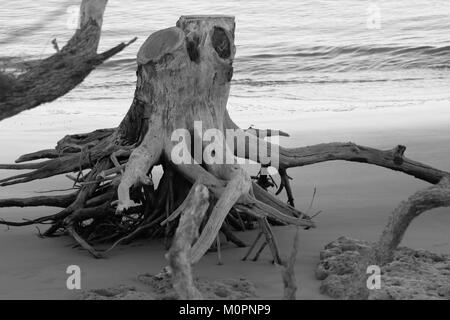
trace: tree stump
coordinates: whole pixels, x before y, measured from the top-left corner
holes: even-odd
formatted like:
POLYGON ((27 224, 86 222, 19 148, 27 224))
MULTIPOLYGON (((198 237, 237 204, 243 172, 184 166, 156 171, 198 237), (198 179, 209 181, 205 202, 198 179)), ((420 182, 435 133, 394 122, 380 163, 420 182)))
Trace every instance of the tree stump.
MULTIPOLYGON (((264 136, 287 135, 269 130, 242 130, 231 119, 226 108, 232 76, 235 52, 234 35, 235 27, 234 16, 182 16, 174 27, 155 32, 144 42, 137 55, 137 83, 133 101, 125 117, 117 128, 97 130, 91 133, 71 135, 60 140, 55 149, 38 151, 20 157, 15 164, 0 165, 0 169, 27 170, 31 171, 0 180, 0 187, 76 172, 75 176, 67 175, 74 183, 74 193, 70 195, 0 200, 0 207, 15 206, 54 206, 63 208, 59 213, 34 220, 21 222, 0 221, 3 225, 16 226, 50 223, 51 227, 42 235, 51 236, 67 232, 81 245, 96 257, 102 256, 92 244, 115 241, 111 249, 121 243, 128 243, 140 237, 173 237, 180 213, 189 203, 196 185, 202 184, 208 188, 211 195, 209 209, 203 221, 199 238, 192 248, 191 263, 198 262, 212 244, 221 229, 236 245, 243 245, 239 239, 230 236, 230 228, 241 230, 246 228, 242 221, 276 221, 282 225, 290 224, 310 229, 316 225, 307 215, 287 204, 254 183, 239 163, 238 159, 249 159, 265 166, 272 165, 278 167, 282 180, 281 186, 287 190, 290 203, 294 203, 286 169, 327 161, 342 160, 367 163, 403 172, 434 184, 438 183, 448 173, 404 157, 405 148, 400 146, 390 150, 379 150, 350 143, 331 143, 299 148, 284 148, 264 140, 264 136), (151 178, 152 167, 162 165, 165 173, 156 189, 151 178), (232 139, 227 139, 224 131, 234 129, 232 139), (39 159, 48 159, 40 162, 22 163, 39 159)), ((275 261, 280 260, 268 222, 263 228, 275 261)))
MULTIPOLYGON (((99 130, 91 133, 68 136, 61 140, 55 150, 44 150, 22 156, 17 163, 44 158, 50 159, 40 163, 7 165, 0 166, 4 169, 35 169, 28 173, 3 179, 0 184, 4 186, 31 181, 69 172, 78 172, 75 177, 69 176, 77 190, 73 195, 1 200, 0 206, 20 205, 25 206, 55 205, 63 207, 62 212, 32 221, 0 223, 16 226, 51 222, 52 226, 43 234, 50 237, 60 231, 68 231, 80 245, 97 257, 102 255, 89 244, 115 240, 113 247, 122 242, 129 242, 138 237, 173 236, 179 212, 185 207, 193 193, 190 189, 198 183, 204 184, 212 193, 210 210, 206 216, 199 238, 192 248, 191 263, 197 262, 211 246, 221 229, 229 233, 228 214, 234 206, 233 216, 246 215, 253 219, 272 218, 284 224, 313 227, 314 223, 301 213, 264 191, 253 189, 250 177, 237 162, 233 149, 228 145, 223 132, 227 127, 229 116, 226 108, 233 71, 233 62, 235 53, 234 36, 235 24, 233 16, 182 16, 174 27, 156 32, 147 39, 137 54, 137 84, 132 105, 118 128, 99 130), (156 191, 151 178, 152 168, 160 163, 164 169, 164 175, 156 191), (220 134, 213 148, 201 139, 211 129, 220 134), (84 177, 81 170, 90 168, 90 172, 84 177)), ((242 247, 242 241, 228 234, 228 238, 242 247)))

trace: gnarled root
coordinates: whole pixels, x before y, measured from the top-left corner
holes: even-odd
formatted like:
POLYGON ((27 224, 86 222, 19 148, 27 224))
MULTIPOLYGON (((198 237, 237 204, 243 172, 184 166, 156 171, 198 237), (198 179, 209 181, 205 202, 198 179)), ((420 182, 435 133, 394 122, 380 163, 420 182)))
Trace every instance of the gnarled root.
POLYGON ((200 184, 194 186, 189 200, 182 209, 182 215, 173 240, 173 243, 167 255, 170 265, 173 284, 174 288, 181 299, 195 300, 202 299, 201 293, 197 289, 194 284, 191 268, 192 256, 192 252, 191 247, 193 242, 198 235, 198 229, 209 206, 208 197, 208 189, 200 184))
POLYGON ((250 177, 244 173, 242 169, 230 168, 232 176, 219 199, 215 205, 211 215, 199 238, 192 249, 191 260, 193 264, 199 261, 210 247, 216 238, 222 225, 230 210, 241 196, 249 192, 251 185, 250 177))
POLYGON ((154 140, 155 144, 150 149, 140 146, 133 151, 125 168, 124 174, 118 187, 118 205, 117 210, 119 213, 131 207, 138 206, 135 202, 130 199, 130 188, 136 185, 151 185, 152 181, 149 174, 153 166, 159 159, 161 152, 160 144, 154 140))

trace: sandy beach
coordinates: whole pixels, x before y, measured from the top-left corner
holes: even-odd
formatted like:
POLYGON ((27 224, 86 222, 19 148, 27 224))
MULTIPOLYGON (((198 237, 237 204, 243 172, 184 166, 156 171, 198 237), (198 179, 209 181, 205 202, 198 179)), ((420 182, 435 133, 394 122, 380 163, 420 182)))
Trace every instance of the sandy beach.
MULTIPOLYGON (((318 293, 320 282, 313 277, 320 250, 328 243, 342 235, 367 240, 376 240, 385 223, 390 212, 404 199, 427 184, 406 175, 364 164, 337 162, 330 162, 302 168, 290 169, 289 173, 294 179, 293 186, 297 208, 307 210, 315 186, 317 190, 313 211, 324 211, 316 218, 318 229, 301 231, 300 250, 296 266, 299 299, 327 299, 318 293)), ((74 299, 78 293, 66 289, 66 267, 75 264, 82 268, 82 289, 104 288, 122 284, 139 287, 136 276, 146 273, 157 274, 166 265, 163 242, 157 241, 143 241, 130 246, 122 246, 111 252, 107 259, 95 260, 87 252, 72 248, 74 244, 71 238, 38 239, 36 227, 12 228, 0 227, 0 299, 74 299)), ((297 113, 295 118, 272 117, 248 118, 243 112, 235 120, 239 125, 278 129, 289 132, 292 136, 281 141, 285 146, 304 146, 322 142, 349 141, 382 149, 389 149, 400 143, 407 146, 406 156, 444 170, 450 171, 450 110, 444 103, 417 107, 363 110, 348 112, 331 112, 297 113)), ((4 121, 0 126, 0 163, 9 163, 24 153, 51 147, 66 134, 89 131, 101 127, 114 127, 121 118, 121 114, 103 117, 101 111, 107 106, 98 106, 98 114, 86 118, 73 114, 51 114, 52 105, 47 105, 4 121)), ((210 252, 195 268, 195 274, 203 279, 246 278, 255 284, 259 299, 278 299, 282 297, 282 284, 279 270, 270 263, 269 252, 265 252, 259 262, 241 262, 247 249, 238 249, 227 243, 223 248, 224 265, 217 265, 217 256, 210 252)), ((429 212, 416 219, 408 230, 402 245, 442 253, 450 253, 449 225, 450 221, 449 208, 429 212)), ((31 196, 36 191, 70 187, 69 181, 61 176, 12 187, 0 188, 0 198, 31 196)), ((54 208, 0 209, 0 218, 18 220, 40 216, 55 212, 54 208)), ((282 254, 288 256, 291 247, 294 233, 293 227, 278 227, 274 229, 282 254)), ((237 234, 249 244, 255 238, 256 231, 237 234)), ((12 172, 0 171, 0 177, 5 177, 12 172)), ((121 101, 125 112, 129 102, 121 101)), ((70 103, 64 109, 70 111, 70 103)))

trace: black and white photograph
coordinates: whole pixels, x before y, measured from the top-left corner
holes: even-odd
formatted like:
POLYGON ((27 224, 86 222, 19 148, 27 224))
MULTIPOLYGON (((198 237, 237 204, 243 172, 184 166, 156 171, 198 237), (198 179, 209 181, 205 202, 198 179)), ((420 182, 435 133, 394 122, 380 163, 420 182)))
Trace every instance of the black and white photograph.
POLYGON ((289 300, 450 300, 450 2, 446 0, 225 0, 221 1, 83 0, 1 0, 0 13, 0 300, 137 300, 151 301, 146 309, 164 300, 174 302, 164 309, 176 318, 275 319, 289 300))

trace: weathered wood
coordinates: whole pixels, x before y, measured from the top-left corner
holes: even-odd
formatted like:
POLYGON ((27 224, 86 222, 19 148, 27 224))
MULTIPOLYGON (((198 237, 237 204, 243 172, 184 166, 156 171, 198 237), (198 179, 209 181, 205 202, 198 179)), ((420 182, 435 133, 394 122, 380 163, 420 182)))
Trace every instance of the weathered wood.
POLYGON ((275 238, 268 222, 267 219, 263 218, 264 219, 260 219, 261 228, 263 233, 265 236, 265 241, 269 248, 271 252, 273 258, 273 262, 277 265, 279 265, 283 264, 283 262, 279 254, 278 246, 277 246, 275 238))
POLYGON ((412 221, 414 219, 421 214, 435 208, 444 207, 450 207, 450 177, 444 177, 441 182, 436 185, 423 190, 418 191, 407 200, 401 203, 392 213, 386 226, 383 231, 381 236, 378 242, 375 246, 375 262, 380 266, 389 262, 393 259, 393 255, 398 246, 401 242, 407 229, 412 221))
MULTIPOLYGON (((332 292, 335 285, 338 289, 344 284, 345 290, 339 294, 346 299, 358 299, 367 300, 370 295, 370 291, 367 285, 369 276, 367 272, 369 266, 378 266, 382 268, 388 265, 394 260, 394 255, 405 234, 407 229, 412 221, 421 214, 433 209, 443 207, 450 207, 450 177, 443 177, 441 182, 428 188, 419 191, 400 204, 391 214, 387 224, 383 230, 379 240, 373 244, 361 241, 357 241, 350 239, 344 239, 341 243, 341 238, 334 243, 328 254, 328 258, 321 262, 321 267, 322 271, 325 264, 336 264, 333 266, 326 266, 332 270, 326 277, 333 275, 336 277, 329 285, 332 292), (360 253, 351 257, 354 261, 350 264, 341 259, 350 258, 347 254, 346 249, 342 250, 337 250, 341 244, 343 248, 355 247, 353 248, 360 253), (345 263, 345 274, 340 273, 345 263)), ((391 263, 390 267, 394 267, 391 263)))
POLYGON ((290 185, 290 180, 292 180, 292 179, 287 173, 286 169, 282 168, 279 169, 280 181, 280 186, 275 195, 279 195, 285 188, 287 196, 289 205, 293 206, 294 208, 294 199, 292 189, 290 185))
POLYGON ((197 189, 198 183, 194 183, 185 199, 182 203, 176 210, 172 212, 172 214, 163 221, 161 222, 161 226, 163 226, 173 221, 180 216, 191 202, 191 198, 194 197, 197 189))
POLYGON ((50 159, 57 158, 61 155, 60 154, 57 150, 53 149, 45 149, 47 150, 43 150, 24 155, 21 156, 14 162, 19 163, 31 161, 42 159, 50 159))
POLYGON ((209 205, 208 201, 209 197, 207 188, 200 184, 197 184, 187 204, 183 209, 178 227, 174 237, 172 245, 166 257, 170 263, 173 286, 181 300, 197 300, 202 299, 202 295, 195 286, 192 273, 192 252, 191 248, 193 241, 197 238, 200 225, 207 210, 209 205))
MULTIPOLYGON (((138 147, 134 150, 126 167, 118 193, 119 199, 118 210, 123 211, 134 205, 129 199, 128 191, 132 185, 138 184, 145 180, 145 176, 158 161, 161 150, 165 151, 166 158, 173 162, 176 168, 185 167, 185 172, 192 176, 196 170, 204 170, 194 164, 181 164, 172 158, 172 151, 175 146, 170 137, 174 130, 184 128, 195 133, 194 121, 202 120, 202 134, 205 129, 221 129, 226 113, 226 103, 228 99, 234 53, 234 19, 230 17, 210 16, 189 16, 180 18, 176 27, 159 31, 151 35, 139 50, 138 57, 138 81, 135 96, 136 110, 129 113, 124 121, 131 122, 138 115, 145 114, 140 119, 147 121, 152 125, 139 124, 143 132, 139 134, 138 147)), ((247 173, 237 165, 217 164, 204 164, 210 175, 225 180, 227 185, 222 188, 217 184, 220 193, 214 193, 219 199, 198 241, 193 249, 193 262, 198 261, 214 241, 229 211, 241 197, 250 190, 250 180, 247 173)), ((261 212, 265 210, 279 218, 294 222, 299 220, 285 217, 276 210, 270 210, 254 201, 261 212)), ((199 174, 192 180, 207 184, 210 189, 213 182, 209 177, 199 174)), ((218 141, 225 155, 229 151, 225 141, 218 141)), ((169 220, 174 218, 181 210, 177 210, 169 220)))
MULTIPOLYGON (((255 192, 256 200, 253 196, 247 195, 242 195, 234 206, 240 210, 256 217, 257 218, 270 217, 285 224, 292 224, 309 228, 315 227, 315 223, 312 221, 305 215, 291 207, 282 203, 279 199, 263 190, 263 189, 255 184, 252 185, 255 192), (257 200, 259 197, 261 201, 257 200)), ((219 198, 222 196, 226 183, 224 180, 219 179, 203 168, 199 166, 185 165, 181 164, 176 166, 176 169, 189 180, 193 183, 198 181, 208 187, 211 192, 219 198)))
POLYGON ((225 236, 228 242, 229 241, 230 241, 236 245, 237 247, 242 248, 247 247, 246 243, 245 243, 236 236, 232 231, 229 226, 225 223, 224 223, 221 228, 221 231, 225 236))
POLYGON ((284 297, 283 295, 284 300, 296 300, 297 285, 296 280, 295 274, 295 270, 294 270, 297 257, 298 254, 299 240, 300 233, 298 228, 296 228, 296 232, 295 234, 293 246, 290 257, 281 267, 281 271, 284 288, 284 297))
POLYGON ((102 254, 98 252, 79 235, 75 230, 73 225, 69 225, 67 228, 68 233, 72 236, 81 247, 86 250, 94 257, 98 259, 103 258, 102 254))
POLYGON ((430 183, 435 184, 439 183, 442 179, 450 173, 404 157, 406 147, 401 145, 397 146, 390 150, 379 150, 374 148, 358 145, 352 142, 344 143, 337 142, 331 143, 325 143, 311 146, 295 148, 287 148, 280 146, 276 146, 262 139, 255 140, 249 139, 252 135, 244 130, 240 129, 227 114, 226 119, 225 127, 229 129, 236 129, 236 133, 234 154, 238 155, 240 150, 238 150, 238 142, 246 144, 242 148, 245 152, 245 157, 261 164, 261 160, 256 148, 261 147, 267 150, 268 158, 272 157, 278 159, 280 169, 285 169, 295 167, 300 167, 330 161, 342 160, 346 161, 371 164, 407 174, 430 183), (250 141, 256 142, 250 145, 250 141))
MULTIPOLYGON (((400 146, 392 150, 383 151, 348 143, 335 143, 299 148, 278 147, 262 139, 274 135, 288 136, 282 131, 251 129, 238 131, 235 139, 251 137, 256 139, 256 143, 245 142, 245 154, 240 155, 223 136, 214 137, 215 150, 205 143, 193 146, 192 142, 201 137, 210 129, 222 132, 226 129, 238 129, 226 110, 233 73, 233 62, 235 54, 234 33, 235 27, 234 18, 225 16, 185 16, 180 18, 176 26, 156 32, 145 41, 137 55, 137 82, 134 98, 126 115, 118 127, 64 137, 53 150, 43 150, 22 156, 12 165, 0 165, 0 168, 31 171, 1 179, 0 187, 47 178, 55 175, 75 172, 71 179, 80 188, 75 199, 59 213, 31 221, 15 222, 0 221, 0 224, 19 226, 40 223, 52 223, 51 228, 43 235, 50 236, 59 230, 68 231, 84 248, 97 255, 91 239, 106 239, 115 243, 103 255, 121 243, 128 243, 139 237, 169 237, 175 233, 176 219, 189 207, 199 185, 205 186, 211 194, 209 215, 200 223, 204 227, 198 240, 191 249, 189 264, 199 261, 216 239, 221 229, 236 245, 244 245, 237 239, 232 238, 227 222, 247 226, 239 221, 241 214, 252 224, 256 221, 264 221, 262 233, 267 238, 262 249, 268 245, 276 263, 281 262, 275 240, 266 220, 310 228, 316 226, 311 218, 293 207, 293 195, 286 169, 332 160, 343 160, 373 164, 406 173, 432 183, 437 183, 448 173, 404 158, 405 147, 400 146), (279 171, 282 179, 281 187, 287 190, 290 206, 252 182, 248 174, 237 162, 237 156, 256 161, 266 166, 275 165, 260 158, 261 148, 279 157, 279 171), (155 193, 151 175, 153 166, 163 165, 164 175, 155 193), (185 129, 177 141, 171 135, 179 129, 185 129), (178 159, 180 145, 188 158, 178 159), (218 154, 223 155, 222 160, 209 162, 218 154), (50 159, 29 164, 28 160, 50 159), (201 128, 195 125, 195 121, 201 121, 201 128), (230 216, 231 209, 236 217, 230 216)), ((57 197, 40 199, 3 199, 3 205, 53 203, 58 204, 61 199, 57 197)), ((95 51, 81 49, 82 56, 91 58, 95 51)), ((84 19, 96 26, 101 25, 98 14, 94 19, 84 19)), ((90 42, 86 49, 98 45, 94 40, 90 42)))
POLYGON ((234 152, 236 156, 244 157, 259 163, 265 164, 266 159, 261 159, 257 149, 261 148, 267 150, 267 158, 276 160, 281 180, 279 189, 277 195, 284 189, 286 189, 289 204, 294 206, 294 200, 288 176, 286 170, 287 168, 304 166, 329 161, 340 160, 370 164, 405 173, 433 184, 437 184, 441 179, 449 174, 449 173, 404 157, 406 147, 400 145, 391 150, 380 150, 373 148, 358 145, 354 143, 326 143, 306 147, 294 148, 287 148, 273 144, 258 137, 256 141, 250 138, 256 134, 250 130, 242 130, 231 118, 226 111, 224 127, 227 129, 231 129, 235 130, 235 138, 233 142, 234 152))
POLYGON ((0 121, 13 116, 21 112, 35 107, 43 103, 50 102, 62 96, 77 86, 99 65, 135 41, 135 39, 127 43, 123 43, 101 54, 96 54, 100 38, 104 11, 108 0, 83 0, 80 9, 80 24, 79 28, 65 46, 53 55, 36 63, 26 72, 18 76, 11 87, 0 98, 0 121))
POLYGON ((0 199, 0 208, 5 207, 35 207, 44 206, 65 208, 68 206, 76 199, 77 193, 73 193, 68 195, 48 196, 40 196, 29 198, 18 198, 4 199, 0 199))
POLYGON ((404 157, 402 158, 405 147, 403 146, 398 146, 390 150, 378 150, 373 148, 357 145, 353 143, 328 143, 312 146, 292 149, 280 148, 280 166, 285 168, 303 166, 328 161, 341 160, 371 164, 402 172, 433 184, 437 184, 449 173, 432 167, 422 163, 404 157), (399 155, 399 149, 403 150, 399 155))
POLYGON ((210 247, 214 241, 218 234, 226 217, 231 209, 240 197, 241 195, 246 193, 250 188, 251 183, 249 179, 246 180, 244 175, 236 174, 228 183, 224 191, 215 206, 211 215, 198 240, 195 244, 192 250, 192 264, 197 263, 210 247))

